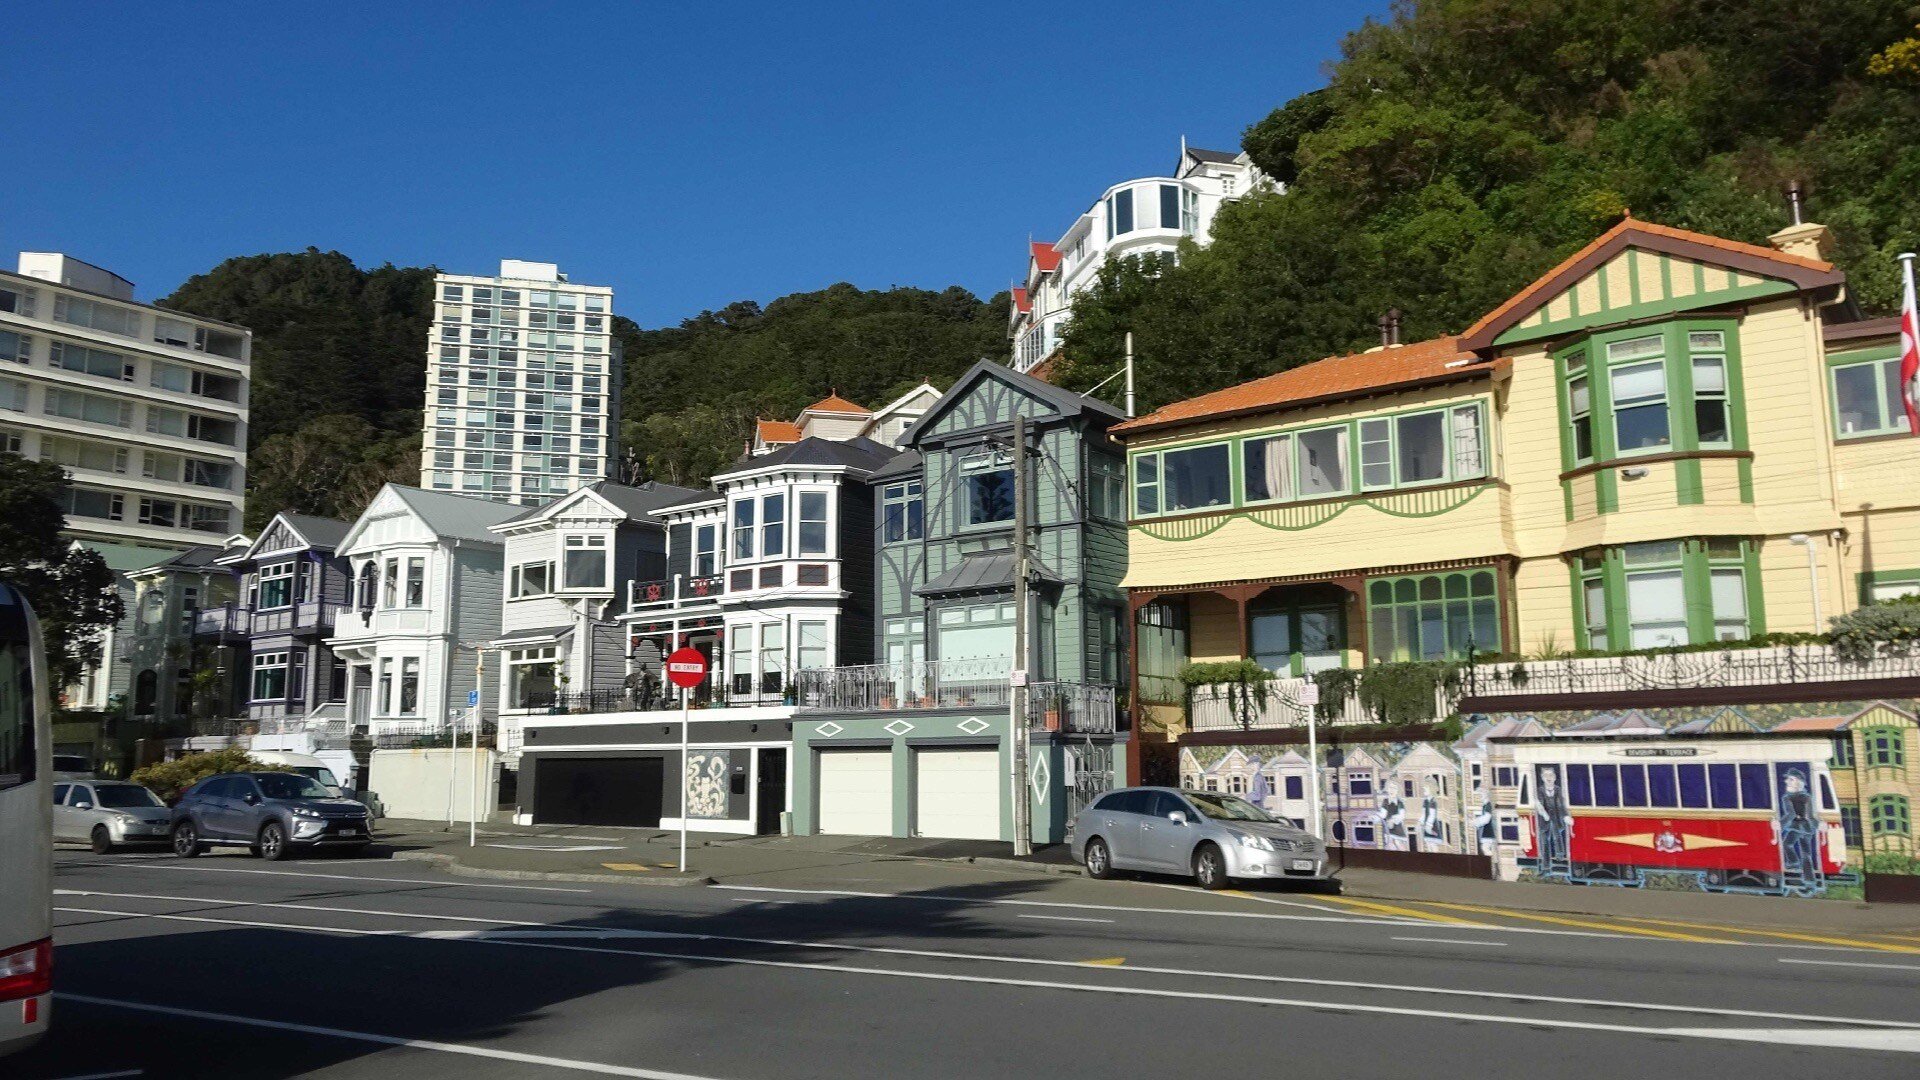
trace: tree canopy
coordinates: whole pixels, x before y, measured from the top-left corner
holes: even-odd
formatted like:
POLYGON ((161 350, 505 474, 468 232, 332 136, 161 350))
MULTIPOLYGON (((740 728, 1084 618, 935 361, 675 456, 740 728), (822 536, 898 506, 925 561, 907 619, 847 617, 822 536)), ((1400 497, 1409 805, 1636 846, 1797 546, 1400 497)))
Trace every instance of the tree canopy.
POLYGON ((52 687, 65 687, 77 681, 84 668, 99 658, 103 633, 123 616, 123 608, 110 569, 98 552, 73 544, 61 536, 69 480, 57 464, 29 460, 14 452, 0 452, 0 505, 7 509, 0 517, 0 578, 22 590, 40 619, 52 687))
POLYGON ((1913 24, 1907 0, 1817 0, 1755 4, 1718 0, 1401 0, 1386 21, 1368 23, 1347 36, 1326 87, 1289 101, 1247 129, 1242 144, 1262 171, 1288 185, 1231 203, 1215 219, 1211 246, 1183 251, 1177 265, 1137 262, 1111 267, 1077 302, 1066 336, 1063 382, 1084 389, 1114 370, 1126 330, 1134 331, 1140 406, 1158 405, 1377 341, 1376 318, 1390 306, 1404 311, 1407 341, 1460 330, 1630 211, 1637 217, 1756 243, 1789 222, 1781 188, 1795 179, 1805 186, 1809 217, 1833 227, 1853 296, 1869 311, 1895 305, 1895 252, 1920 232, 1920 96, 1913 94, 1913 24))

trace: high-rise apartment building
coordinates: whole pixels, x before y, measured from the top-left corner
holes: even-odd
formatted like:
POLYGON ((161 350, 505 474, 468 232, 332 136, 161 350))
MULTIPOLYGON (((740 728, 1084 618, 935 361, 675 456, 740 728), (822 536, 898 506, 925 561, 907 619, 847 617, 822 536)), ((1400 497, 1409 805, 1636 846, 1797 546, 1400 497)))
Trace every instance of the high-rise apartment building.
POLYGON ((58 252, 22 252, 16 273, 0 272, 0 448, 62 465, 73 481, 66 509, 69 534, 102 552, 111 566, 123 570, 149 565, 195 545, 218 545, 243 526, 252 333, 243 327, 136 303, 131 281, 58 252))
POLYGON ((612 335, 612 289, 573 283, 551 263, 502 260, 498 277, 441 274, 436 279, 437 304, 430 334, 422 461, 421 487, 537 506, 610 475, 615 460, 621 376, 620 345, 612 335))

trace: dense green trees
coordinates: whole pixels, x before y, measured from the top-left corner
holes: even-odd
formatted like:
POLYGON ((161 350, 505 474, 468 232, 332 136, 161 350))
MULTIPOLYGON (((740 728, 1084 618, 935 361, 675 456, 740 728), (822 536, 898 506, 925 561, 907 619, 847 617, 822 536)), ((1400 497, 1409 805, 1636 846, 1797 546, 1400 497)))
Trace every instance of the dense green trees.
POLYGON ((65 687, 76 681, 84 667, 98 659, 103 633, 121 619, 123 609, 111 572, 99 553, 73 544, 60 536, 69 481, 59 465, 29 460, 14 452, 0 452, 0 506, 7 510, 0 518, 0 579, 23 590, 39 618, 46 646, 51 687, 65 687))
POLYGON ((1779 189, 1791 179, 1806 185, 1810 216, 1834 227, 1856 299, 1872 311, 1895 303, 1894 252, 1920 234, 1920 100, 1901 40, 1913 36, 1910 0, 1813 0, 1738 4, 1732 0, 1419 0, 1349 34, 1327 87, 1288 102, 1247 130, 1243 145, 1264 171, 1290 185, 1289 193, 1251 196, 1221 212, 1210 248, 1185 252, 1177 265, 1116 267, 1080 300, 1066 338, 1068 384, 1087 387, 1114 369, 1125 330, 1135 331, 1140 403, 1144 409, 1377 340, 1374 319, 1389 306, 1404 310, 1408 340, 1459 330, 1630 210, 1639 217, 1759 243, 1788 220, 1779 189))

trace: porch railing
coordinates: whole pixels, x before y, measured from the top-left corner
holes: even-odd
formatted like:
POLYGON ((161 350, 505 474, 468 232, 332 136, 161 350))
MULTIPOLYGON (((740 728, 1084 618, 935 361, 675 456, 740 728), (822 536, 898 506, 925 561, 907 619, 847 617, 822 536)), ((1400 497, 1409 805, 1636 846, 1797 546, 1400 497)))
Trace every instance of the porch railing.
POLYGON ((349 605, 332 601, 301 601, 283 607, 253 611, 250 622, 252 633, 323 631, 332 628, 339 612, 349 605))
POLYGON ((629 583, 629 610, 642 608, 701 603, 718 599, 724 590, 722 577, 717 574, 700 576, 676 575, 670 578, 645 581, 633 581, 629 583))
MULTIPOLYGON (((1308 679, 1272 679, 1262 687, 1222 684, 1194 686, 1189 701, 1190 728, 1196 731, 1253 730, 1303 726, 1315 707, 1304 703, 1308 679)), ((1357 694, 1349 694, 1336 711, 1330 705, 1321 707, 1322 723, 1343 724, 1369 723, 1373 720, 1360 705, 1357 694)), ((1445 717, 1453 711, 1453 700, 1443 689, 1436 692, 1436 716, 1445 717)))
MULTIPOLYGON (((451 747, 456 734, 463 748, 473 735, 473 725, 466 723, 434 723, 424 721, 376 722, 370 740, 375 749, 414 749, 451 747)), ((493 723, 484 722, 480 725, 479 746, 488 747, 494 746, 495 730, 493 723)))
POLYGON ((248 631, 248 610, 232 604, 217 607, 201 609, 191 613, 190 633, 194 635, 245 635, 248 631))
POLYGON ((1055 681, 1034 684, 1028 687, 1027 712, 1029 727, 1031 731, 1070 734, 1111 734, 1115 732, 1117 719, 1115 689, 1107 685, 1055 681))
POLYGON ((841 712, 869 712, 937 708, 1006 708, 1009 703, 1011 661, 1006 657, 915 662, 806 669, 796 673, 797 703, 801 710, 841 712))
MULTIPOLYGON (((622 687, 571 692, 549 691, 530 691, 522 694, 513 707, 523 710, 557 715, 676 710, 681 707, 678 689, 651 681, 622 687)), ((714 702, 710 684, 704 684, 693 691, 691 703, 703 708, 714 702)))
POLYGON ((1909 678, 1920 678, 1920 655, 1876 656, 1862 663, 1843 659, 1830 644, 1803 645, 1477 664, 1462 671, 1462 697, 1488 697, 1675 690, 1709 687, 1736 687, 1909 678))

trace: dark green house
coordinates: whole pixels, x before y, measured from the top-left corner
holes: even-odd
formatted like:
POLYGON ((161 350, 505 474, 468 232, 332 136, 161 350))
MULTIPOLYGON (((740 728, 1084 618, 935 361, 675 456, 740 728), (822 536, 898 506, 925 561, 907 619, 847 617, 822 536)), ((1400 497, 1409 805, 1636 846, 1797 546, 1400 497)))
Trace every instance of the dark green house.
POLYGON ((1124 630, 1125 513, 1123 456, 1106 431, 1125 416, 1110 406, 983 360, 967 373, 905 434, 903 452, 870 476, 875 508, 874 665, 802 671, 794 737, 794 828, 806 832, 1012 840, 1012 681, 1017 670, 1027 672, 1028 787, 1035 843, 1058 842, 1074 812, 1124 772, 1114 688, 1126 685, 1124 630), (1014 417, 1025 417, 1030 567, 1028 654, 1016 659, 1013 538, 1015 457, 1011 440, 1014 417))

